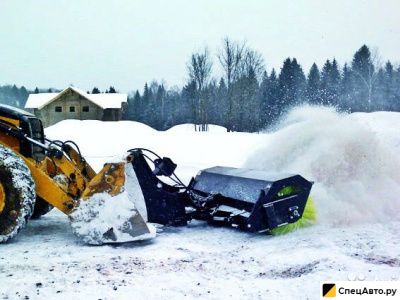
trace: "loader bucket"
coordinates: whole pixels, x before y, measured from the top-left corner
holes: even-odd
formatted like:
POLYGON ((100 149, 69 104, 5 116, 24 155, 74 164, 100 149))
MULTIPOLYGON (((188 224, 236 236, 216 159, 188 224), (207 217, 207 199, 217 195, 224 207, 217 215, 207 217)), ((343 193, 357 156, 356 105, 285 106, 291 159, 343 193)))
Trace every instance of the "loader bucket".
POLYGON ((89 244, 99 245, 109 243, 118 243, 149 239, 155 237, 155 232, 154 228, 146 223, 136 206, 136 200, 140 201, 141 193, 140 187, 135 184, 135 175, 130 164, 122 163, 107 163, 104 167, 91 181, 84 192, 79 206, 71 213, 70 218, 72 227, 75 234, 85 242, 89 244))

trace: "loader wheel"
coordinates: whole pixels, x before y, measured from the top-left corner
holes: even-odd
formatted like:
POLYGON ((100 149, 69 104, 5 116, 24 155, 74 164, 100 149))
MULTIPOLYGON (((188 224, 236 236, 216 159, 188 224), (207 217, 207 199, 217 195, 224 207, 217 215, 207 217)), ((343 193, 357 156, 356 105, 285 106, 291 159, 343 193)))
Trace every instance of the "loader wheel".
POLYGON ((0 244, 7 241, 18 233, 20 229, 24 227, 28 220, 32 215, 36 197, 35 189, 35 185, 30 172, 24 161, 13 151, 0 145, 0 244))
POLYGON ((37 195, 36 202, 34 208, 33 215, 32 213, 31 219, 38 219, 49 212, 53 209, 53 206, 48 203, 44 200, 38 196, 37 195))

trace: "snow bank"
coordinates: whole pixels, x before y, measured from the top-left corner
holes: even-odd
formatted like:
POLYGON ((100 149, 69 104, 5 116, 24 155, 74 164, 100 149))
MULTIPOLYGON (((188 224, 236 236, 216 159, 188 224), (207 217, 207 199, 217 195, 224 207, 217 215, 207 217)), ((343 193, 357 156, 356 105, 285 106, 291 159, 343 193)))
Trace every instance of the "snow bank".
POLYGON ((269 134, 262 148, 254 153, 245 164, 246 167, 279 172, 287 172, 298 173, 315 182, 312 193, 316 202, 320 222, 332 224, 348 224, 366 222, 387 221, 388 218, 399 218, 400 208, 400 159, 399 155, 400 145, 400 114, 382 112, 376 113, 340 114, 330 108, 305 106, 297 108, 290 112, 280 125, 277 131, 269 134))
POLYGON ((149 126, 145 124, 139 122, 129 121, 109 122, 105 122, 96 120, 83 120, 85 121, 68 119, 57 123, 56 124, 45 129, 46 133, 51 135, 60 132, 60 131, 64 133, 64 135, 73 135, 76 130, 80 130, 84 127, 88 127, 97 128, 97 132, 93 132, 93 135, 99 134, 99 133, 108 135, 115 134, 116 128, 115 124, 118 123, 118 131, 128 132, 132 130, 147 134, 156 132, 156 130, 149 126))
POLYGON ((204 132, 198 130, 199 126, 198 125, 190 124, 182 124, 174 126, 167 130, 168 133, 178 134, 185 133, 191 133, 196 132, 196 126, 197 128, 197 132, 202 133, 223 133, 227 132, 227 128, 218 125, 214 125, 212 124, 208 125, 208 131, 204 132))
POLYGON ((259 142, 263 139, 263 135, 236 132, 228 134, 224 128, 212 125, 209 132, 194 132, 194 124, 185 124, 176 126, 167 131, 157 131, 150 127, 141 123, 129 121, 109 122, 93 121, 65 120, 45 129, 46 136, 51 139, 72 140, 78 144, 83 155, 98 172, 104 163, 113 160, 118 159, 129 149, 138 147, 150 149, 161 155, 171 157, 178 165, 178 171, 181 175, 183 167, 188 172, 187 181, 199 170, 214 165, 226 165, 236 167, 240 167, 246 159, 247 155, 256 149, 259 142))

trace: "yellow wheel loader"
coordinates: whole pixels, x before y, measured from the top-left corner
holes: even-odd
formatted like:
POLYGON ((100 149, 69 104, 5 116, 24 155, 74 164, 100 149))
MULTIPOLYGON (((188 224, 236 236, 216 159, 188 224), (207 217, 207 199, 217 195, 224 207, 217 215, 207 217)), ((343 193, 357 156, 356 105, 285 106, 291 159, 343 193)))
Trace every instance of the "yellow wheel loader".
POLYGON ((175 226, 184 225, 194 219, 207 221, 212 224, 229 226, 252 232, 270 232, 300 222, 306 206, 312 183, 299 175, 273 174, 261 171, 220 167, 209 168, 201 171, 186 185, 175 175, 176 164, 169 158, 159 156, 150 150, 139 148, 129 149, 122 162, 106 163, 101 171, 96 173, 81 154, 78 146, 72 141, 49 140, 45 138, 41 121, 32 114, 10 106, 0 105, 0 243, 5 242, 14 237, 30 218, 38 218, 55 207, 70 217, 72 221, 78 219, 80 225, 73 230, 87 243, 96 244, 125 242, 155 236, 152 227, 147 222, 175 226), (107 215, 100 210, 107 206, 107 215), (98 222, 100 218, 107 219, 107 222, 98 222))

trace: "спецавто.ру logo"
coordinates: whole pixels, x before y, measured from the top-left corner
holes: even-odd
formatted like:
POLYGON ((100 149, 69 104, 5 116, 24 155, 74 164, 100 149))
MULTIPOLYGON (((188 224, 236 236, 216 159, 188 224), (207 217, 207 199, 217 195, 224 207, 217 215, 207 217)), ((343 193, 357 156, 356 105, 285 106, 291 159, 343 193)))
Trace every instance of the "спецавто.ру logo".
POLYGON ((336 284, 332 283, 324 283, 322 287, 322 296, 326 298, 331 298, 336 297, 336 284))

